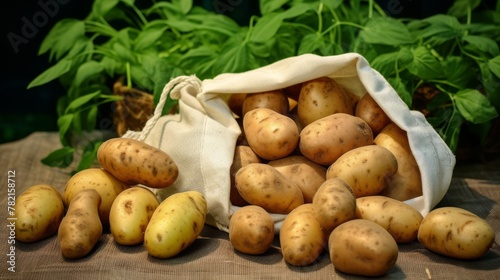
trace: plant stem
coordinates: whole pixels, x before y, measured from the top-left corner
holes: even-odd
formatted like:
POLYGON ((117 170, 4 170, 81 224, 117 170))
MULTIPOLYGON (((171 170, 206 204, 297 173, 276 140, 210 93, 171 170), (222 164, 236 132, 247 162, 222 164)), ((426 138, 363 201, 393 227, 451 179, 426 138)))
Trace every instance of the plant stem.
POLYGON ((130 64, 129 62, 126 62, 126 70, 127 82, 127 86, 128 88, 132 88, 131 70, 130 64))
POLYGON ((323 4, 324 3, 320 2, 317 12, 318 20, 318 28, 317 33, 320 34, 322 33, 323 23, 322 14, 323 4))
POLYGON ((373 1, 375 0, 369 0, 368 16, 369 19, 372 18, 373 14, 373 1))

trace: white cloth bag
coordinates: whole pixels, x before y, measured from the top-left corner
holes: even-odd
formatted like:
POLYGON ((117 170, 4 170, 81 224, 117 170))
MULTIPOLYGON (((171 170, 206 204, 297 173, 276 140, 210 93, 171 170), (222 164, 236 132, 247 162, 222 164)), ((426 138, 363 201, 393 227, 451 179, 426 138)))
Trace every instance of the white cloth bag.
MULTIPOLYGON (((129 131, 122 137, 138 139, 163 150, 171 156, 179 168, 179 176, 175 183, 166 189, 153 190, 161 200, 176 192, 196 190, 205 195, 208 205, 207 223, 227 232, 230 216, 238 207, 231 205, 229 197, 230 189, 230 167, 232 163, 236 141, 241 132, 237 123, 223 98, 229 94, 259 92, 282 88, 323 76, 330 77, 354 94, 361 96, 366 93, 370 94, 395 124, 407 132, 411 149, 421 171, 423 190, 422 196, 406 201, 425 216, 443 197, 448 190, 456 161, 455 157, 446 144, 420 112, 410 110, 381 74, 370 67, 366 59, 355 52, 333 56, 320 56, 308 54, 287 58, 257 69, 241 73, 221 74, 213 79, 201 80, 194 76, 180 76, 170 81, 165 87, 153 116, 146 124, 142 131, 129 131), (168 94, 179 101, 179 114, 160 116, 168 94)), ((277 231, 286 215, 273 215, 277 231)))

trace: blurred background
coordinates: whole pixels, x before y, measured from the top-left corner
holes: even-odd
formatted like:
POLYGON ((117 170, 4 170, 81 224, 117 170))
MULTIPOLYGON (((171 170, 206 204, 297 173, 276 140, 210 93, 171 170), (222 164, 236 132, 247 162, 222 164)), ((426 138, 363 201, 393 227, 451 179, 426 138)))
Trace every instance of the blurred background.
MULTIPOLYGON (((64 18, 72 18, 83 19, 90 11, 93 1, 57 0, 18 0, 14 1, 4 1, 2 11, 2 49, 1 86, 1 95, 2 99, 0 111, 0 143, 11 142, 25 137, 35 131, 57 131, 56 103, 58 98, 66 93, 57 82, 27 90, 27 85, 38 75, 50 66, 47 55, 37 56, 40 44, 55 23, 64 18), (50 2, 58 3, 58 9, 50 15, 46 14, 41 6, 50 2), (32 23, 35 17, 38 21, 36 26, 32 23)), ((445 12, 454 0, 427 1, 405 0, 378 0, 379 5, 387 11, 389 15, 396 17, 422 18, 437 13, 445 12)), ((258 1, 252 0, 243 0, 231 12, 226 14, 232 18, 241 25, 246 25, 251 15, 259 15, 258 1)), ((209 10, 214 10, 214 0, 199 0, 193 2, 209 10)))

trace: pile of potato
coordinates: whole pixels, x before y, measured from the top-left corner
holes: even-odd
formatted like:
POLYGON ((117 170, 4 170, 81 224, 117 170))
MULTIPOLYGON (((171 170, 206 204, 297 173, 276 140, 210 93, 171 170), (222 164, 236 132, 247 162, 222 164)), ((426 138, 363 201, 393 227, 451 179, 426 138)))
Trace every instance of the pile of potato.
POLYGON ((367 276, 382 276, 397 262, 398 244, 412 242, 418 239, 426 248, 444 255, 466 259, 478 258, 488 250, 494 241, 494 232, 484 220, 462 209, 450 208, 433 212, 424 218, 418 211, 403 201, 423 195, 420 171, 409 145, 407 134, 391 121, 369 94, 363 94, 361 98, 347 91, 332 78, 323 77, 282 89, 265 92, 231 95, 227 101, 243 132, 237 144, 231 169, 231 204, 241 207, 230 218, 229 237, 235 250, 249 254, 261 254, 270 248, 276 230, 271 214, 287 214, 279 231, 281 251, 286 262, 295 266, 311 265, 326 249, 335 268, 346 273, 367 276))
POLYGON ((192 243, 202 231, 207 213, 207 204, 205 198, 201 193, 194 191, 181 192, 172 195, 160 203, 155 194, 148 188, 166 188, 174 183, 178 175, 178 168, 170 156, 163 151, 137 140, 121 138, 114 138, 103 142, 98 151, 98 160, 102 168, 91 168, 80 171, 69 179, 62 194, 50 185, 34 185, 18 196, 16 214, 16 239, 22 242, 34 242, 51 236, 57 233, 60 249, 63 256, 70 259, 82 258, 90 253, 103 234, 104 229, 109 229, 115 241, 122 245, 135 245, 143 243, 149 254, 158 258, 167 258, 175 256, 192 243))

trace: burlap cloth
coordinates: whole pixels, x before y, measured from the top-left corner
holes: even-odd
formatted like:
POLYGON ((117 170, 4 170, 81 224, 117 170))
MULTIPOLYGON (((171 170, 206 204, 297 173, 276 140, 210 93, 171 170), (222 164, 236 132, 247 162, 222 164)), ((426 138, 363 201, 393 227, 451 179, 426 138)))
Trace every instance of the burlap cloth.
MULTIPOLYGON (((93 252, 89 256, 82 259, 70 261, 61 257, 56 236, 33 244, 15 243, 15 272, 9 272, 8 255, 10 251, 7 206, 7 179, 9 170, 15 170, 16 195, 20 194, 28 187, 37 184, 50 184, 62 192, 65 184, 70 176, 69 171, 48 167, 40 163, 41 159, 56 148, 60 147, 57 134, 39 132, 19 141, 0 145, 1 196, 0 220, 3 224, 0 239, 1 248, 0 279, 141 279, 331 279, 361 279, 357 277, 344 274, 335 270, 325 252, 318 261, 308 267, 292 267, 286 264, 280 253, 277 238, 270 252, 260 256, 249 256, 235 252, 229 242, 227 233, 206 225, 201 235, 190 247, 174 258, 161 260, 150 257, 141 245, 129 247, 118 245, 109 233, 105 233, 93 252)), ((487 220, 496 231, 496 243, 488 253, 478 260, 472 261, 461 261, 437 255, 426 250, 417 242, 400 246, 400 253, 396 264, 384 278, 397 279, 500 279, 500 202, 500 160, 484 164, 467 164, 457 163, 449 191, 438 206, 455 206, 467 209, 487 220)))

